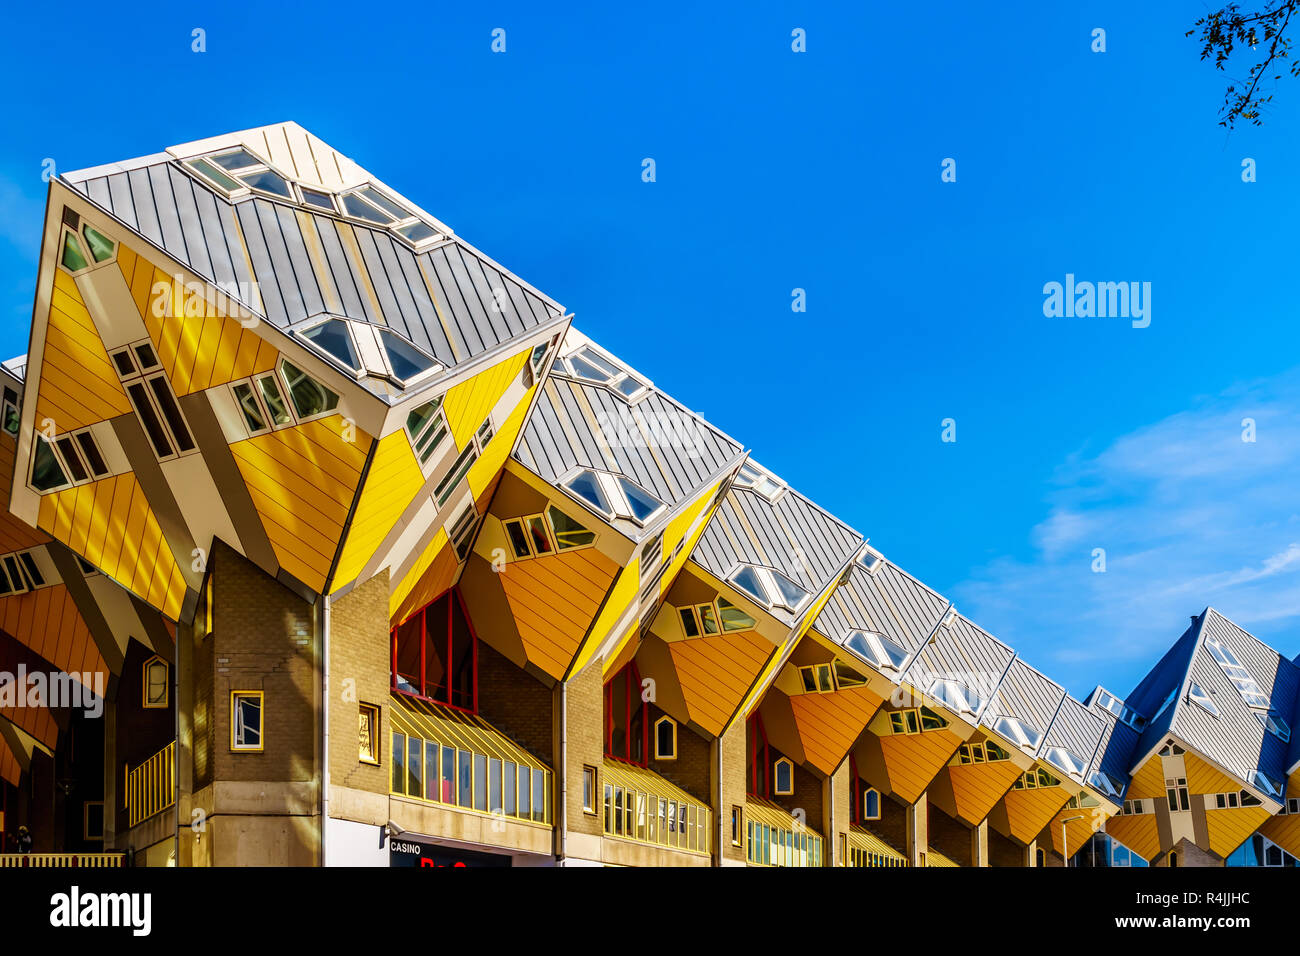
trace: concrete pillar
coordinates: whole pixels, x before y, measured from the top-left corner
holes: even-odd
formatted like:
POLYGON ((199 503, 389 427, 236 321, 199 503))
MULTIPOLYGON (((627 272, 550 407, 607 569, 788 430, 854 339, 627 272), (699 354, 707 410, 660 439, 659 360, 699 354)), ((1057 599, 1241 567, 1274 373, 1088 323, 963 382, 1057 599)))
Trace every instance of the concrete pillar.
POLYGON ((849 801, 850 764, 846 759, 838 769, 823 781, 823 831, 826 841, 825 865, 839 867, 848 866, 847 836, 849 829, 850 814, 849 801))
POLYGON ((928 795, 923 793, 916 802, 906 807, 906 845, 905 850, 911 866, 916 867, 925 866, 928 849, 928 795))
POLYGON ((102 846, 106 851, 116 848, 116 824, 118 803, 117 782, 121 772, 117 769, 116 728, 116 714, 117 700, 105 702, 102 720, 104 758, 103 763, 104 838, 102 846))
POLYGON ((988 845, 988 822, 987 817, 971 830, 971 842, 970 865, 974 867, 988 867, 989 850, 988 845))
POLYGON ((715 833, 714 862, 717 866, 745 866, 745 843, 747 827, 745 819, 746 769, 746 721, 738 719, 711 743, 710 752, 711 769, 710 794, 719 823, 715 833), (732 844, 732 821, 733 809, 739 810, 739 844, 732 844))
POLYGON ((1031 868, 1037 866, 1037 841, 1035 840, 1024 846, 1024 860, 1023 865, 1031 868))

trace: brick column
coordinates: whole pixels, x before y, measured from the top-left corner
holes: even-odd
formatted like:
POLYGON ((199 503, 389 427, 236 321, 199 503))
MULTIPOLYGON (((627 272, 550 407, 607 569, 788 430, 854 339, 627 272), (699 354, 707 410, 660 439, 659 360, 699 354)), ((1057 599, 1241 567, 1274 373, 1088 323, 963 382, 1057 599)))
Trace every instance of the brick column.
POLYGON ((924 866, 928 847, 928 795, 924 793, 906 809, 906 852, 911 866, 915 867, 924 866))
POLYGON ((987 818, 970 830, 971 840, 970 865, 974 867, 989 867, 988 858, 989 854, 988 841, 988 822, 987 818))

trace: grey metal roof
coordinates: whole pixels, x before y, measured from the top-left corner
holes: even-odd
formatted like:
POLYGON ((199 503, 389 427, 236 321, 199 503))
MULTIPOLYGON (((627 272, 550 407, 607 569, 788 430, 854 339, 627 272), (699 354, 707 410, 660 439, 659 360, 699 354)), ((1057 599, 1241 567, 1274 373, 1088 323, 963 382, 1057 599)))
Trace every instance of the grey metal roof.
POLYGON ((573 468, 592 468, 624 475, 672 507, 695 496, 723 467, 743 453, 743 447, 652 386, 635 404, 604 386, 554 374, 548 377, 522 432, 513 457, 542 478, 557 486, 573 468), (646 440, 645 435, 653 435, 651 422, 668 420, 689 422, 689 441, 680 443, 646 440))
POLYGON ((1104 773, 1118 785, 1120 791, 1117 799, 1122 800, 1131 779, 1131 764, 1132 748, 1140 737, 1133 729, 1119 720, 1114 714, 1094 703, 1089 705, 1089 709, 1103 721, 1104 728, 1091 769, 1104 773))
POLYGON ((875 572, 869 572, 855 563, 845 583, 833 593, 813 625, 818 631, 837 642, 842 642, 850 630, 859 629, 881 633, 901 646, 910 654, 918 650, 938 626, 950 604, 948 600, 888 560, 883 558, 875 572))
POLYGON ((1086 777, 1087 769, 1093 767, 1098 747, 1102 740, 1106 723, 1096 714, 1078 700, 1067 695, 1063 700, 1046 734, 1039 755, 1051 748, 1058 747, 1065 748, 1084 762, 1086 777))
POLYGON ((1066 695, 1065 689, 1029 665, 1022 659, 1017 658, 1008 669, 984 715, 983 723, 991 728, 999 717, 1012 717, 1023 721, 1044 736, 1066 695))
POLYGON ((456 238, 419 254, 384 229, 260 195, 232 202, 165 155, 154 162, 85 179, 71 173, 63 181, 199 275, 239 298, 244 306, 282 329, 323 312, 391 327, 450 367, 474 357, 539 324, 564 314, 561 307, 456 238), (255 282, 265 308, 259 308, 255 296, 237 293, 255 282), (318 265, 308 248, 319 248, 323 262, 318 265), (377 307, 366 292, 372 288, 377 307))
POLYGON ((923 692, 929 693, 929 686, 918 686, 918 682, 928 684, 930 677, 949 677, 961 680, 985 699, 984 713, 993 698, 995 690, 1015 656, 1014 651, 963 616, 957 614, 948 625, 939 628, 907 667, 903 677, 923 692))
POLYGON ((1188 672, 1175 701, 1171 729, 1181 740, 1248 784, 1249 773, 1258 767, 1280 782, 1285 780, 1289 745, 1266 730, 1204 643, 1207 636, 1213 636, 1228 648, 1271 700, 1275 710, 1285 718, 1291 714, 1300 680, 1300 673, 1294 664, 1211 608, 1207 608, 1188 672), (1207 692, 1219 713, 1217 717, 1188 699, 1188 688, 1193 682, 1207 692))
POLYGON ((746 488, 732 488, 713 517, 692 554, 692 559, 718 578, 725 579, 738 562, 774 568, 783 572, 811 594, 817 594, 834 582, 846 563, 865 542, 863 537, 802 495, 787 487, 773 503, 757 492, 746 488))

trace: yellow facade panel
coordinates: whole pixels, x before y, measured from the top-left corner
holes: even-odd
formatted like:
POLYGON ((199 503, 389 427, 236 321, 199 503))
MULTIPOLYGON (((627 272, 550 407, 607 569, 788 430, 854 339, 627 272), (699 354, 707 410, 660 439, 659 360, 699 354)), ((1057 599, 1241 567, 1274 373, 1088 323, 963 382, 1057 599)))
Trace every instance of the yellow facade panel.
POLYGON ((948 771, 958 815, 961 819, 973 825, 983 821, 997 804, 1007 793, 1022 772, 1012 760, 1002 760, 979 764, 958 764, 949 766, 948 771))
POLYGON ((1127 848, 1149 862, 1160 853, 1160 840, 1157 819, 1154 814, 1131 814, 1111 817, 1106 823, 1105 829, 1108 834, 1127 848))
POLYGON ((912 803, 924 792, 937 774, 951 758, 962 740, 946 728, 908 735, 892 735, 881 737, 880 742, 892 792, 907 803, 912 803))
POLYGON ((332 585, 333 590, 350 582, 357 576, 424 485, 424 477, 404 429, 399 429, 378 442, 347 536, 332 585))
POLYGON ((882 697, 865 686, 840 690, 827 694, 812 693, 792 696, 790 700, 799 734, 807 761, 824 774, 830 775, 843 759, 883 701, 882 697))
POLYGON ((755 632, 745 631, 722 635, 670 642, 668 647, 691 720, 714 736, 721 733, 773 651, 771 643, 755 632))
POLYGON ((443 400, 443 409, 458 449, 463 449, 490 412, 513 379, 519 375, 528 359, 531 349, 501 361, 448 390, 443 400))
POLYGON ((1062 787, 1046 787, 1037 789, 1011 790, 1004 798, 1010 830, 1010 835, 1023 844, 1033 841, 1043 829, 1064 806, 1071 795, 1062 787))

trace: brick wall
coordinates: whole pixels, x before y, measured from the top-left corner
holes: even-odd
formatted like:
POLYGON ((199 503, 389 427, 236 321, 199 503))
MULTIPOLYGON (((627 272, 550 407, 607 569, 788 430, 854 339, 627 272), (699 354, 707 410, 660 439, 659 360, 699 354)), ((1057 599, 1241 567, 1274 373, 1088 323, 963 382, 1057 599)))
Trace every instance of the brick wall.
POLYGON ((599 774, 603 759, 603 683, 600 662, 594 662, 581 673, 571 678, 565 686, 567 721, 567 752, 565 774, 568 796, 566 819, 571 832, 599 836, 604 832, 599 815, 584 814, 582 806, 582 776, 584 764, 595 767, 599 774))
POLYGON ((555 768, 553 691, 536 678, 516 666, 481 639, 478 646, 478 698, 480 715, 507 736, 551 767, 555 768))
POLYGON ((723 860, 734 863, 743 863, 745 859, 744 838, 744 822, 742 818, 741 846, 731 846, 731 812, 733 807, 744 809, 746 793, 746 726, 744 721, 737 721, 724 732, 717 745, 721 749, 722 759, 721 778, 718 782, 719 801, 716 810, 723 818, 724 824, 721 850, 723 860))
POLYGON ((649 725, 650 740, 648 768, 680 787, 706 805, 711 805, 710 784, 712 777, 710 762, 710 741, 685 725, 678 724, 677 735, 678 756, 675 761, 654 760, 654 724, 666 713, 651 703, 647 708, 649 725))
POLYGON ((385 570, 332 603, 330 610, 329 740, 330 780, 332 785, 352 788, 373 793, 387 794, 389 789, 390 748, 389 697, 391 652, 388 609, 389 579, 385 570), (360 703, 380 705, 379 750, 380 766, 360 760, 359 746, 360 703))
POLYGON ((930 803, 928 832, 929 846, 960 865, 971 865, 971 830, 963 824, 930 803))
MULTIPOLYGON (((126 767, 136 767, 165 747, 175 738, 175 709, 174 689, 170 691, 169 706, 164 709, 147 709, 143 707, 143 663, 154 656, 153 650, 133 639, 128 646, 118 686, 116 699, 105 705, 115 707, 116 729, 114 748, 115 771, 117 779, 116 807, 105 810, 117 813, 115 831, 120 834, 126 832, 128 818, 125 806, 126 767)), ((169 682, 175 676, 169 666, 169 682)))

